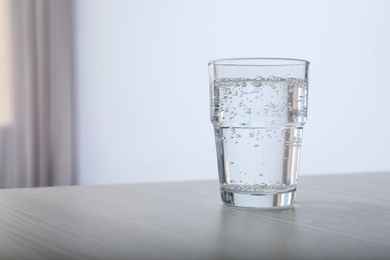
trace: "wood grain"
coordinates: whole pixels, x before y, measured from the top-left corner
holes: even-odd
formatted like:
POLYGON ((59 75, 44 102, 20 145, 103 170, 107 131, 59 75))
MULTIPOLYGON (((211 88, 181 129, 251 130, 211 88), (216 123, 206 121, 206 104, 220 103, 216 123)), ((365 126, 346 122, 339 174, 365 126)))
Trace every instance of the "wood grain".
POLYGON ((222 205, 217 180, 185 182, 62 187, 46 188, 11 189, 0 191, 0 259, 269 259, 390 259, 390 173, 364 174, 309 176, 301 176, 296 204, 293 208, 281 210, 265 210, 236 208, 222 205))

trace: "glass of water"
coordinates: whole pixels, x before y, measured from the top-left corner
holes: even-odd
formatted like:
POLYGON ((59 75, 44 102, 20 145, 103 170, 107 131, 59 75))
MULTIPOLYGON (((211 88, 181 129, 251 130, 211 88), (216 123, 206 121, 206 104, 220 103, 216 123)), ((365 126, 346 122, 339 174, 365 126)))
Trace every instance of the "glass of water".
POLYGON ((211 120, 214 125, 221 196, 225 204, 244 207, 256 207, 263 208, 291 206, 295 201, 303 128, 307 118, 308 90, 308 73, 309 61, 294 59, 266 58, 240 58, 215 60, 209 63, 211 114, 211 120))

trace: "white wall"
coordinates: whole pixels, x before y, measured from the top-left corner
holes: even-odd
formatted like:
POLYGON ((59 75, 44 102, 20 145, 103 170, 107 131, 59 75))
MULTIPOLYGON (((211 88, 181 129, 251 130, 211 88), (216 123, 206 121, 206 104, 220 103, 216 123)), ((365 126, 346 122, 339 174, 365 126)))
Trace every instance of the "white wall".
POLYGON ((216 159, 212 126, 209 120, 209 99, 207 62, 211 59, 233 57, 287 57, 307 59, 311 62, 310 76, 309 117, 305 130, 301 164, 301 174, 341 173, 390 171, 390 121, 389 110, 390 89, 388 77, 390 70, 390 1, 221 1, 202 0, 174 1, 77 0, 75 6, 76 85, 78 121, 78 171, 80 184, 181 180, 217 178, 216 159))

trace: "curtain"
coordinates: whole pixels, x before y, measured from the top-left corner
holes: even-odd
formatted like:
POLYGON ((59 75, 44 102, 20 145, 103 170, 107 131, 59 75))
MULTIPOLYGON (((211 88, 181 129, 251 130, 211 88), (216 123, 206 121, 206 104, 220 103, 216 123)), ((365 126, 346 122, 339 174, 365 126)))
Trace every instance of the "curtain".
POLYGON ((0 152, 0 188, 30 187, 74 184, 74 110, 74 99, 72 85, 72 1, 66 0, 0 0, 0 55, 1 61, 0 74, 0 152))

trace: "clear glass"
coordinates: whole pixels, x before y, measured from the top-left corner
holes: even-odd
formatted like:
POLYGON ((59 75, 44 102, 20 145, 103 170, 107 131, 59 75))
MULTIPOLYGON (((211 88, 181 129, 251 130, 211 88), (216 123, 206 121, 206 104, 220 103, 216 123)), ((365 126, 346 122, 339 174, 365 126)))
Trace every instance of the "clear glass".
POLYGON ((230 205, 246 207, 258 207, 262 208, 291 206, 294 202, 296 193, 303 128, 307 118, 308 92, 308 72, 309 62, 304 60, 271 58, 241 58, 216 60, 209 62, 211 118, 214 127, 221 195, 224 203, 230 205))

